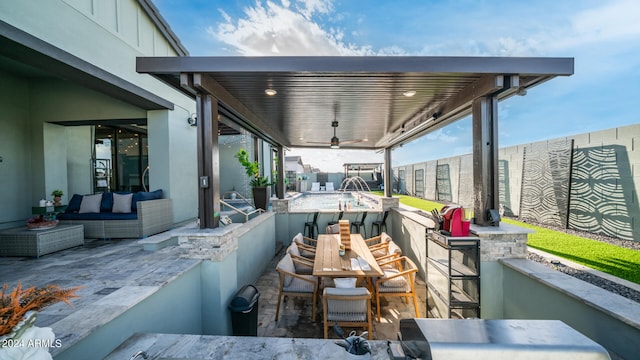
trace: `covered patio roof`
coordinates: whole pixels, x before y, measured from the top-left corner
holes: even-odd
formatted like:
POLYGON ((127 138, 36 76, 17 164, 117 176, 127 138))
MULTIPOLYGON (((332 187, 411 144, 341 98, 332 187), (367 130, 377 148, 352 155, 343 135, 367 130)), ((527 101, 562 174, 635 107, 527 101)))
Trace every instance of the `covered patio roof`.
POLYGON ((342 148, 380 149, 396 146, 470 114, 472 101, 480 96, 493 95, 501 100, 517 93, 524 94, 526 90, 554 77, 573 75, 573 58, 491 57, 142 57, 137 59, 137 71, 153 74, 192 96, 198 92, 192 84, 181 82, 181 74, 198 74, 204 83, 210 84, 221 106, 232 109, 246 127, 273 142, 288 147, 329 147, 334 133, 333 122, 337 121, 336 135, 342 148), (269 88, 277 93, 271 96, 264 92, 269 88))
MULTIPOLYGON (((557 76, 571 76, 574 70, 574 58, 492 57, 139 57, 137 61, 137 71, 154 75, 196 99, 199 119, 199 172, 201 188, 199 209, 202 227, 217 227, 219 162, 217 145, 218 121, 214 121, 219 112, 278 148, 278 158, 283 162, 285 147, 354 148, 376 150, 385 149, 385 196, 391 196, 391 150, 411 140, 449 124, 469 114, 473 115, 474 190, 476 225, 497 225, 498 191, 498 102, 516 94, 523 95, 531 88, 557 76)), ((284 195, 284 163, 278 165, 278 196, 284 195)))

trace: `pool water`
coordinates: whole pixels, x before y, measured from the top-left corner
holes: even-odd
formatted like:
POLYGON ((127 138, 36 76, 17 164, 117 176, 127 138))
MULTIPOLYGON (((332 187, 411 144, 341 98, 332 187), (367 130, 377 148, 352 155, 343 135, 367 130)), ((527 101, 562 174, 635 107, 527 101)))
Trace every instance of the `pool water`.
POLYGON ((290 211, 315 210, 331 210, 338 211, 341 205, 342 210, 348 210, 344 207, 350 206, 351 210, 367 210, 380 208, 377 200, 369 194, 345 192, 334 192, 332 193, 305 193, 291 200, 289 207, 290 211))

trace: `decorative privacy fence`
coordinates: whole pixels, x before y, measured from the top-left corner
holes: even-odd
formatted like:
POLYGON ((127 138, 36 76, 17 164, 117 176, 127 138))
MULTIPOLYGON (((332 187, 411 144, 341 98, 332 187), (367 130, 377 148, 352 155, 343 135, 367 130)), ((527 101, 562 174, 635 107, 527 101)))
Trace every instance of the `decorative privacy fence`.
MULTIPOLYGON (((500 149, 499 160, 499 196, 505 215, 516 216, 546 224, 608 235, 624 239, 640 241, 640 206, 638 200, 640 185, 640 124, 578 135, 571 137, 509 147, 500 149)), ((430 161, 394 168, 394 190, 413 195, 417 193, 423 198, 448 203, 456 203, 469 207, 473 206, 472 154, 430 161)))

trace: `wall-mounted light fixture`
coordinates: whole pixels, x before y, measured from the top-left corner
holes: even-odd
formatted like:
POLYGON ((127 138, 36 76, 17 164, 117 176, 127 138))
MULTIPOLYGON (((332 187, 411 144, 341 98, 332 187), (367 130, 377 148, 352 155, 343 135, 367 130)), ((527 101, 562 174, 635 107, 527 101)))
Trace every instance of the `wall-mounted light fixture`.
POLYGON ((197 126, 197 117, 195 113, 192 113, 187 120, 188 124, 194 127, 197 126))
POLYGON ((432 125, 441 114, 438 112, 434 112, 433 114, 423 119, 416 121, 411 122, 410 126, 407 126, 403 123, 399 129, 394 132, 394 133, 388 141, 395 143, 406 140, 407 139, 427 128, 427 127, 432 125))

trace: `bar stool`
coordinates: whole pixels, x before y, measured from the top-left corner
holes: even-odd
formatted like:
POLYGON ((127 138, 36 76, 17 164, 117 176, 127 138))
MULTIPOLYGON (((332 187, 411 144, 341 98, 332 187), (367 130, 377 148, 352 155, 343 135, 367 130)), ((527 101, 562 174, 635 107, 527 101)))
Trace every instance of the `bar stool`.
POLYGON ((361 232, 360 228, 362 227, 364 230, 364 234, 366 237, 366 230, 365 221, 367 214, 366 210, 365 212, 362 213, 362 217, 360 221, 357 220, 351 223, 351 231, 353 234, 353 229, 355 226, 357 234, 358 233, 362 233, 361 232))
POLYGON ((372 221, 371 237, 373 237, 381 234, 383 227, 385 232, 386 230, 387 232, 386 221, 388 215, 388 211, 385 211, 383 215, 382 220, 377 220, 373 222, 372 221), (373 233, 375 227, 376 228, 376 232, 375 236, 373 233))
POLYGON ((341 221, 344 214, 344 211, 340 211, 338 215, 338 217, 337 221, 332 221, 328 222, 327 226, 333 225, 339 223, 340 219, 341 221))
POLYGON ((313 216, 313 221, 309 221, 305 222, 304 227, 303 233, 304 235, 309 237, 315 239, 315 234, 320 232, 319 231, 318 225, 317 223, 317 219, 319 215, 319 212, 315 212, 313 216), (314 231, 315 228, 315 233, 314 231))

